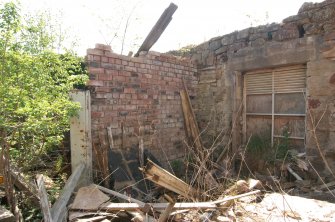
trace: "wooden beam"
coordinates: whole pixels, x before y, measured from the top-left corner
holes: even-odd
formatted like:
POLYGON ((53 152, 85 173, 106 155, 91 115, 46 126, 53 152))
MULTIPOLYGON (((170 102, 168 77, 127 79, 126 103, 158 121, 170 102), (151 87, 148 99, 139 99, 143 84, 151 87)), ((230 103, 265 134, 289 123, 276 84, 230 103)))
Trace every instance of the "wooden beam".
MULTIPOLYGON (((169 207, 168 212, 179 210, 210 209, 225 209, 226 207, 221 204, 240 198, 251 195, 255 195, 261 192, 257 190, 251 192, 239 195, 233 196, 228 197, 214 201, 208 202, 187 202, 173 203, 173 207, 171 207, 171 203, 149 203, 145 204, 140 201, 136 200, 137 203, 113 203, 109 202, 101 205, 100 210, 104 212, 111 212, 124 210, 127 211, 134 211, 138 210, 145 211, 148 206, 154 211, 161 211, 165 210, 169 207)), ((82 210, 80 209, 71 209, 74 210, 82 210)))
POLYGON ((38 193, 40 198, 40 202, 41 208, 43 214, 43 218, 45 222, 52 222, 52 218, 51 216, 49 203, 47 194, 45 188, 44 184, 43 175, 41 174, 39 175, 37 175, 37 179, 36 180, 38 188, 38 193))
POLYGON ((311 188, 314 190, 320 190, 329 189, 329 187, 335 186, 335 181, 330 182, 325 184, 319 185, 321 186, 315 186, 311 188))
MULTIPOLYGON (((9 174, 14 185, 21 191, 25 192, 27 197, 29 198, 36 207, 39 207, 40 205, 40 200, 38 195, 38 191, 35 184, 25 179, 22 172, 20 172, 20 170, 12 165, 10 165, 8 170, 9 172, 9 174)), ((3 159, 3 163, 5 163, 6 159, 4 157, 3 159)))
POLYGON ((4 207, 1 204, 0 206, 0 221, 4 222, 8 221, 6 222, 10 222, 15 221, 15 218, 12 212, 8 210, 4 207))
POLYGON ((142 205, 144 208, 145 204, 144 202, 143 202, 128 196, 120 193, 116 191, 108 189, 104 187, 97 185, 95 185, 97 188, 106 193, 122 199, 128 202, 135 203, 139 204, 142 208, 142 205))
MULTIPOLYGON (((107 212, 110 212, 123 210, 130 211, 143 210, 143 206, 140 205, 136 203, 106 203, 101 206, 100 210, 107 212)), ((188 202, 186 203, 175 203, 173 207, 173 210, 192 209, 217 209, 221 207, 213 203, 209 202, 188 202)), ((166 209, 170 203, 150 203, 151 208, 154 210, 161 211, 166 209)))
POLYGON ((232 196, 221 199, 214 201, 210 202, 214 204, 219 204, 229 201, 237 199, 248 196, 257 194, 261 192, 260 190, 256 190, 254 191, 253 191, 246 193, 234 196, 232 196))
POLYGON ((193 199, 193 200, 197 198, 199 194, 196 190, 186 183, 169 172, 160 167, 148 159, 148 161, 145 167, 140 169, 144 174, 146 179, 147 179, 163 187, 183 196, 189 199, 193 199))
POLYGON ((165 9, 165 10, 148 35, 140 47, 138 51, 135 55, 135 57, 138 57, 141 51, 149 51, 152 46, 154 45, 166 28, 172 19, 172 16, 177 9, 179 7, 173 3, 171 3, 168 8, 165 9))
POLYGON ((196 155, 200 158, 201 161, 204 161, 203 143, 202 142, 199 129, 192 106, 187 88, 185 83, 183 79, 183 88, 184 88, 180 93, 183 112, 184 119, 185 123, 186 134, 188 138, 190 144, 188 145, 194 146, 196 155))
POLYGON ((51 209, 52 220, 55 222, 61 222, 65 216, 67 212, 67 207, 66 207, 71 196, 74 190, 77 185, 80 178, 85 168, 85 164, 81 164, 77 166, 77 167, 71 175, 67 181, 62 191, 60 196, 54 204, 51 209))

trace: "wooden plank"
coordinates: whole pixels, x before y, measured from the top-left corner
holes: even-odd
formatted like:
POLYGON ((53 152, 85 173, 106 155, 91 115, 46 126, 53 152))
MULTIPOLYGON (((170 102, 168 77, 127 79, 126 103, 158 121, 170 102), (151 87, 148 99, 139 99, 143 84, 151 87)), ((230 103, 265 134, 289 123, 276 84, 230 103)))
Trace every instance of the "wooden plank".
MULTIPOLYGON (((25 179, 22 172, 20 172, 20 170, 12 165, 10 165, 8 170, 9 172, 10 178, 13 182, 14 185, 21 191, 25 192, 27 197, 29 198, 36 207, 39 207, 40 206, 40 202, 38 194, 38 189, 37 191, 36 185, 29 181, 25 181, 27 180, 25 179)), ((5 163, 5 158, 3 158, 3 163, 5 163)))
POLYGON ((321 186, 315 186, 311 188, 314 190, 320 190, 329 189, 329 187, 335 186, 335 181, 330 182, 325 184, 319 185, 321 186))
MULTIPOLYGON (((232 150, 233 153, 237 152, 237 149, 241 146, 242 140, 241 134, 242 130, 242 125, 239 120, 243 116, 242 112, 243 108, 243 82, 242 73, 235 70, 233 78, 234 82, 233 87, 233 102, 232 123, 232 143, 231 141, 232 148, 231 146, 232 150)), ((223 157, 227 149, 224 149, 219 156, 216 161, 216 163, 219 163, 223 157)), ((234 160, 235 158, 235 154, 231 162, 235 162, 234 160)))
POLYGON ((40 203, 43 215, 43 218, 45 222, 52 222, 52 220, 49 203, 47 194, 45 188, 44 184, 43 175, 39 174, 41 175, 37 175, 37 179, 36 180, 38 188, 38 192, 40 199, 40 203))
POLYGON ((260 190, 254 190, 256 191, 252 191, 247 193, 242 194, 229 197, 228 197, 214 201, 210 202, 211 203, 215 204, 219 204, 233 200, 248 196, 257 194, 261 192, 260 190))
POLYGON ((11 222, 15 221, 15 217, 14 216, 12 213, 13 212, 11 212, 2 206, 0 204, 0 221, 3 222, 11 222))
POLYGON ((295 172, 293 170, 290 166, 290 165, 289 163, 286 167, 287 169, 291 174, 292 175, 297 179, 295 180, 302 181, 304 180, 295 172))
MULTIPOLYGON (((111 212, 123 210, 128 211, 144 210, 144 207, 136 203, 106 203, 101 206, 100 210, 106 212, 111 212)), ((175 203, 173 207, 173 210, 192 209, 216 209, 220 208, 220 207, 213 203, 209 202, 188 202, 184 203, 175 203)), ((169 204, 170 203, 150 203, 150 205, 153 210, 160 211, 165 210, 169 204)))
POLYGON ((77 167, 71 175, 67 181, 62 191, 60 196, 54 204, 51 209, 52 220, 55 222, 61 222, 65 216, 67 212, 67 207, 66 207, 71 196, 74 190, 77 185, 80 178, 85 168, 85 164, 81 164, 77 166, 77 167))
POLYGON ((185 90, 181 90, 183 91, 180 91, 180 94, 182 107, 184 119, 185 133, 189 143, 193 142, 192 141, 192 138, 190 125, 189 118, 187 102, 187 95, 185 90))
POLYGON ((83 219, 77 218, 76 221, 79 222, 96 222, 100 221, 101 222, 105 219, 106 219, 106 216, 104 216, 98 215, 100 216, 95 216, 88 218, 81 218, 83 219))
POLYGON ((104 187, 97 185, 95 185, 97 188, 104 192, 108 194, 110 194, 117 197, 122 199, 128 202, 136 203, 140 205, 141 207, 143 206, 144 208, 145 203, 143 202, 128 196, 120 193, 116 191, 108 189, 104 187))
POLYGON ((148 35, 140 47, 138 51, 135 55, 135 57, 138 57, 141 51, 149 51, 150 49, 155 43, 159 38, 166 28, 172 19, 172 16, 176 10, 177 10, 178 6, 172 3, 171 3, 168 8, 165 9, 165 10, 148 35))
MULTIPOLYGON (((215 201, 207 202, 186 202, 174 203, 172 210, 177 210, 206 209, 217 209, 221 208, 221 204, 230 201, 241 198, 246 196, 253 195, 260 193, 260 190, 250 192, 246 193, 240 195, 232 196, 221 199, 215 201)), ((110 203, 105 203, 101 205, 100 210, 104 212, 108 212, 119 211, 123 210, 128 211, 144 210, 144 208, 148 207, 140 203, 114 203, 108 202, 110 203)), ((171 203, 148 203, 152 210, 159 211, 165 210, 169 205, 171 203)))
POLYGON ((108 196, 97 188, 97 187, 93 185, 85 187, 81 187, 76 193, 75 199, 74 200, 71 205, 71 209, 92 210, 98 210, 100 205, 110 200, 110 197, 108 196))
POLYGON ((114 146, 114 142, 113 138, 112 129, 111 127, 107 127, 108 140, 110 149, 112 150, 114 146))
POLYGON ((95 211, 91 212, 75 211, 70 210, 69 213, 68 221, 76 221, 74 220, 79 219, 83 217, 87 217, 92 216, 92 217, 97 215, 109 217, 118 217, 115 214, 102 212, 93 212, 95 211))
POLYGON ((152 161, 148 160, 147 164, 144 168, 140 168, 140 169, 144 174, 145 178, 161 186, 185 197, 193 200, 199 196, 199 193, 189 185, 169 172, 160 167, 154 163, 152 161))
POLYGON ((205 161, 204 158, 205 158, 203 150, 204 150, 202 141, 200 136, 200 132, 199 129, 191 103, 188 91, 185 83, 183 79, 183 88, 184 88, 180 93, 183 112, 187 135, 189 138, 189 145, 194 146, 196 155, 200 158, 200 161, 205 161))

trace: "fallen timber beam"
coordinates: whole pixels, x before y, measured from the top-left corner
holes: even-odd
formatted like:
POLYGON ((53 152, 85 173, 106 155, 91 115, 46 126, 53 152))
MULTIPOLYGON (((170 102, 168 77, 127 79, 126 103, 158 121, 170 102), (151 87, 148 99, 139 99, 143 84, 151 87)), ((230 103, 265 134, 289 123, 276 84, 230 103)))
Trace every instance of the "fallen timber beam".
MULTIPOLYGON (((216 209, 225 208, 220 206, 220 204, 226 202, 238 199, 244 197, 257 194, 261 192, 260 190, 254 190, 256 191, 249 192, 244 194, 233 196, 228 197, 214 201, 206 202, 186 202, 174 203, 173 208, 173 210, 197 209, 216 209)), ((144 209, 145 206, 141 205, 143 204, 134 203, 106 203, 101 206, 100 210, 104 210, 108 212, 123 210, 140 210, 144 209)), ((153 210, 162 211, 166 209, 169 205, 171 203, 148 203, 153 210)))
POLYGON ((256 190, 254 191, 253 191, 246 193, 234 196, 226 197, 226 198, 215 200, 217 201, 212 201, 211 203, 215 204, 219 204, 233 200, 248 196, 257 194, 261 192, 260 190, 256 190))
POLYGON ((45 222, 52 222, 52 219, 50 211, 49 203, 47 193, 45 189, 43 177, 43 175, 38 175, 36 180, 38 188, 38 192, 40 199, 40 203, 43 215, 43 218, 45 222))
POLYGON ((204 150, 202 141, 200 136, 200 132, 199 129, 191 103, 189 94, 184 79, 183 82, 183 90, 181 91, 180 92, 182 107, 185 124, 185 128, 188 139, 189 145, 194 146, 195 148, 195 153, 199 156, 201 161, 204 161, 204 154, 203 150, 204 150))
MULTIPOLYGON (((101 206, 100 210, 110 212, 122 210, 144 210, 144 208, 142 205, 135 203, 108 203, 101 206)), ((186 203, 175 203, 173 207, 173 210, 192 209, 215 209, 220 208, 215 204, 208 202, 188 202, 186 203)), ((149 204, 152 209, 156 211, 163 211, 168 207, 170 203, 151 203, 149 204)))
POLYGON ((172 3, 171 3, 168 8, 167 7, 148 35, 140 47, 138 51, 138 52, 133 56, 138 57, 141 51, 149 51, 152 46, 154 45, 166 28, 172 19, 172 16, 176 10, 177 10, 178 6, 172 3))
MULTIPOLYGON (((35 184, 34 184, 30 181, 28 181, 25 179, 23 174, 19 169, 12 165, 10 165, 8 170, 10 175, 11 179, 16 187, 21 191, 25 192, 27 197, 29 198, 36 207, 39 207, 40 205, 40 200, 38 195, 38 191, 35 184)), ((3 162, 4 164, 6 160, 3 156, 3 162)), ((2 168, 0 172, 3 170, 2 168)))
POLYGON ((85 168, 85 164, 81 164, 77 166, 77 167, 71 175, 67 181, 62 191, 60 196, 54 204, 51 209, 51 211, 52 221, 57 222, 61 222, 65 217, 67 213, 67 207, 66 207, 71 196, 78 183, 79 180, 85 168))
POLYGON ((145 178, 157 184, 178 194, 189 199, 195 199, 199 196, 199 192, 198 192, 193 188, 189 185, 169 172, 160 167, 148 159, 148 161, 145 167, 139 169, 144 173, 145 178))
POLYGON ((335 186, 335 181, 333 181, 319 186, 315 186, 311 188, 314 190, 320 190, 329 189, 329 187, 331 187, 335 186))
POLYGON ((144 207, 146 203, 143 202, 128 196, 112 190, 106 188, 98 185, 95 185, 97 188, 104 192, 112 195, 122 199, 129 202, 133 203, 137 203, 138 204, 142 207, 142 206, 144 207))
POLYGON ((293 170, 290 166, 290 165, 289 163, 286 167, 287 169, 291 174, 292 175, 297 179, 295 180, 302 181, 303 180, 297 173, 293 171, 293 170))

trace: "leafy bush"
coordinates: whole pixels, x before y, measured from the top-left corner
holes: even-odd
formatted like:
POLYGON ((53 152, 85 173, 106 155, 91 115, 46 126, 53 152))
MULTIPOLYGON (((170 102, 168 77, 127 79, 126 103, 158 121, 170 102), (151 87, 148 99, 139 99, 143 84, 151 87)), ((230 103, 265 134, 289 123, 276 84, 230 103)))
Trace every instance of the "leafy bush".
POLYGON ((82 60, 72 52, 66 49, 64 54, 57 54, 55 44, 57 37, 47 16, 41 14, 37 17, 21 18, 18 6, 12 2, 0 5, 0 127, 0 132, 3 137, 0 144, 9 144, 11 155, 20 166, 27 168, 33 168, 42 155, 57 147, 63 138, 63 133, 69 129, 69 118, 75 114, 80 107, 77 103, 72 102, 69 97, 69 91, 75 86, 84 86, 87 76, 82 60))

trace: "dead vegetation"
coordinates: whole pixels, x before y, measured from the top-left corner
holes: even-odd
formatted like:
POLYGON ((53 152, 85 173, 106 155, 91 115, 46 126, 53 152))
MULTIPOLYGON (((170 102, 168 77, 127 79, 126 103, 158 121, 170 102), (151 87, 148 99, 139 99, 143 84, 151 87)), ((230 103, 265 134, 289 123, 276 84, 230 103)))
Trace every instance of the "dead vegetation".
MULTIPOLYGON (((101 158, 98 164, 104 178, 101 182, 105 187, 95 184, 85 187, 80 187, 78 191, 74 193, 85 167, 84 165, 79 165, 69 178, 56 202, 50 207, 50 202, 44 185, 46 178, 39 174, 37 178, 37 186, 25 181, 14 168, 7 168, 11 179, 20 191, 25 191, 35 204, 39 202, 45 221, 148 221, 297 221, 330 221, 335 215, 334 204, 314 199, 326 200, 330 202, 335 202, 335 183, 333 177, 325 178, 321 177, 310 161, 306 160, 304 153, 298 153, 288 148, 285 143, 266 153, 264 147, 270 145, 257 137, 250 138, 246 146, 235 153, 228 149, 230 144, 220 153, 219 158, 213 159, 213 153, 218 145, 214 145, 209 148, 204 147, 201 138, 201 133, 197 125, 185 84, 180 94, 185 121, 188 154, 185 159, 169 163, 173 171, 183 170, 178 177, 159 166, 150 160, 144 160, 143 151, 143 139, 139 134, 139 161, 148 192, 138 196, 132 195, 132 190, 138 190, 135 183, 118 191, 108 188, 110 184, 108 181, 113 172, 108 172, 107 158, 101 158), (318 209, 318 214, 314 213, 314 209, 318 209)), ((113 137, 109 130, 108 136, 109 148, 113 149, 113 137)), ((106 151, 102 152, 96 156, 106 156, 106 151)), ((221 132, 215 142, 222 136, 221 132)))
MULTIPOLYGON (((225 144, 225 148, 215 160, 212 155, 220 142, 223 133, 221 131, 210 148, 204 148, 201 138, 202 132, 200 132, 192 109, 187 89, 184 83, 184 89, 180 92, 185 122, 185 130, 188 155, 184 159, 168 163, 173 171, 178 172, 179 178, 156 164, 150 160, 144 160, 144 152, 143 138, 139 135, 139 164, 148 192, 138 196, 133 196, 132 190, 138 190, 135 183, 117 191, 105 187, 110 187, 109 179, 113 172, 108 172, 107 150, 95 154, 98 158, 98 167, 102 172, 102 186, 94 184, 86 187, 80 187, 78 191, 74 193, 85 167, 83 164, 78 166, 67 181, 55 203, 50 208, 50 202, 44 185, 47 181, 43 175, 37 175, 37 186, 26 181, 18 170, 7 163, 6 167, 10 180, 15 184, 17 189, 25 192, 27 197, 38 206, 39 202, 45 221, 150 221, 300 221, 328 221, 335 216, 334 204, 315 200, 317 199, 335 202, 335 186, 334 177, 324 178, 320 176, 310 161, 305 159, 305 153, 298 153, 288 147, 285 143, 277 145, 274 149, 269 149, 269 145, 264 138, 257 137, 250 137, 246 146, 235 153, 228 149, 229 145, 225 144), (314 209, 319 209, 317 214, 313 213, 314 209)), ((113 149, 113 136, 107 128, 108 134, 109 149, 113 149)), ((319 121, 313 120, 315 132, 319 121)), ((13 192, 10 200, 14 203, 16 197, 13 192)), ((13 209, 18 211, 16 203, 13 209)), ((322 155, 320 144, 318 149, 322 155)), ((99 150, 93 147, 95 153, 99 150)), ((16 217, 17 221, 23 220, 16 217)))
MULTIPOLYGON (((285 143, 268 153, 258 147, 258 151, 250 148, 254 142, 250 137, 248 144, 242 149, 236 153, 229 151, 222 152, 217 159, 213 160, 213 155, 214 148, 207 149, 202 145, 201 137, 190 102, 186 86, 181 92, 182 105, 185 121, 185 127, 187 138, 187 147, 189 155, 182 162, 169 164, 176 170, 181 167, 186 171, 181 176, 182 180, 148 159, 144 165, 142 159, 141 170, 145 179, 152 182, 147 198, 143 200, 131 195, 131 191, 128 191, 137 186, 134 184, 118 191, 95 185, 80 188, 76 194, 73 203, 69 205, 69 221, 212 221, 329 221, 335 215, 334 204, 315 200, 320 199, 335 202, 333 178, 322 178, 319 174, 316 178, 314 173, 318 174, 311 163, 305 159, 305 154, 290 150, 285 143), (237 165, 232 164, 234 160, 239 160, 237 165), (313 213, 314 209, 318 209, 318 214, 313 213), (316 199, 305 199, 312 196, 316 199), (297 195, 303 197, 290 196, 297 195)), ((143 150, 143 143, 139 142, 139 150, 143 150)), ((269 146, 265 143, 260 144, 264 146, 269 146)))

